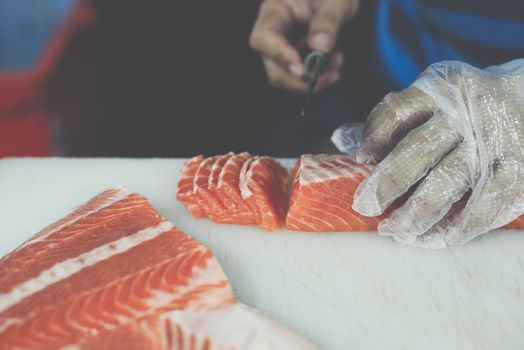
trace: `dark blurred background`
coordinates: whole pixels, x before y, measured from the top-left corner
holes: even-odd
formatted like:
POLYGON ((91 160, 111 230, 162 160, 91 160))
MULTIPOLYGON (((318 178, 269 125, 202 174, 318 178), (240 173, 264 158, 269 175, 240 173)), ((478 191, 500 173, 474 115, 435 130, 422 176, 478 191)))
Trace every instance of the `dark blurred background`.
MULTIPOLYGON (((186 157, 201 153, 206 155, 237 151, 278 156, 297 156, 301 154, 333 151, 329 138, 336 127, 348 121, 364 121, 369 111, 391 87, 376 68, 373 44, 373 21, 375 9, 374 1, 364 1, 358 15, 342 33, 341 43, 346 59, 342 82, 315 97, 308 116, 300 117, 303 96, 276 90, 269 85, 259 56, 248 47, 248 39, 258 11, 259 1, 237 0, 152 0, 146 1, 112 0, 73 1, 63 0, 54 4, 65 13, 51 30, 35 60, 22 67, 11 68, 5 63, 0 69, 0 119, 0 156, 33 155, 164 157, 186 157), (52 56, 46 53, 50 46, 57 47, 52 56), (40 61, 48 60, 44 68, 40 61)), ((42 32, 34 23, 37 13, 16 25, 16 35, 30 37, 42 32)))
POLYGON ((231 151, 293 157, 305 153, 333 152, 330 137, 335 128, 346 122, 364 121, 370 110, 388 91, 406 88, 429 64, 443 60, 460 60, 480 68, 524 57, 524 2, 520 0, 362 0, 357 15, 342 31, 338 40, 345 62, 340 82, 315 97, 305 118, 300 116, 304 96, 276 90, 269 84, 259 55, 250 49, 248 41, 261 0, 0 0, 0 156, 87 156, 186 157, 201 153, 207 155, 231 151))

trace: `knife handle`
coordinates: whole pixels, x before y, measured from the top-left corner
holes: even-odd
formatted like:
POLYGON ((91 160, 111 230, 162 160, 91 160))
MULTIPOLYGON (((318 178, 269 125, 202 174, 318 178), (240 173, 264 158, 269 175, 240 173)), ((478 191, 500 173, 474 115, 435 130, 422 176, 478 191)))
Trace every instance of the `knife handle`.
POLYGON ((317 73, 317 74, 322 72, 326 68, 328 59, 328 54, 318 51, 311 51, 306 57, 304 61, 304 75, 307 80, 311 79, 314 74, 317 73), (318 63, 318 71, 320 72, 315 72, 318 63))

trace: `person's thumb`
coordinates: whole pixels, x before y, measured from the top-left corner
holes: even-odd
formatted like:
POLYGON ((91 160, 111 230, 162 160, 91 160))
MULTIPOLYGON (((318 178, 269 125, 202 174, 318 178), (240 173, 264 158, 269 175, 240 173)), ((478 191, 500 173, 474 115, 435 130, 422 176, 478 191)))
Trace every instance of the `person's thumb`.
POLYGON ((308 43, 311 48, 315 50, 319 50, 324 52, 328 52, 332 50, 335 44, 338 33, 341 27, 353 14, 357 10, 348 5, 348 1, 324 1, 314 14, 310 22, 308 39, 308 43))

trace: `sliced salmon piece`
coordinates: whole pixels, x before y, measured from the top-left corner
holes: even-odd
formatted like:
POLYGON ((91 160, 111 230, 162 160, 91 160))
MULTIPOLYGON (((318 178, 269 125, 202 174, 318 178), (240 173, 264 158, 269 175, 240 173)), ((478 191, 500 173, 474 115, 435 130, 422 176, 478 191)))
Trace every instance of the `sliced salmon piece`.
POLYGON ((202 349, 253 349, 266 348, 269 343, 274 350, 299 349, 315 350, 311 344, 274 322, 242 305, 236 304, 228 280, 216 259, 208 248, 181 232, 157 212, 143 196, 121 189, 112 189, 102 193, 64 218, 44 229, 0 261, 0 349, 150 349, 167 350, 202 349))
POLYGON ((217 157, 212 165, 210 174, 208 178, 208 195, 213 195, 213 200, 217 200, 222 206, 222 207, 226 209, 227 214, 231 216, 233 215, 233 211, 231 211, 226 203, 219 197, 217 192, 218 190, 218 184, 219 178, 223 168, 226 163, 235 153, 230 152, 230 153, 223 155, 217 157))
POLYGON ((296 174, 293 181, 288 213, 286 219, 287 227, 291 230, 317 232, 350 231, 369 231, 376 230, 381 217, 365 217, 356 212, 352 208, 354 192, 360 183, 370 174, 371 170, 369 166, 357 163, 351 157, 343 155, 324 155, 303 155, 295 166, 296 174))
POLYGON ((171 311, 136 321, 112 331, 103 332, 100 336, 73 345, 79 350, 108 350, 117 348, 129 350, 158 349, 166 349, 225 350, 233 349, 244 350, 270 349, 293 350, 315 350, 314 346, 273 321, 241 304, 234 304, 211 310, 199 311, 171 311))
POLYGON ((187 161, 184 165, 181 172, 180 178, 177 185, 177 199, 182 202, 191 214, 196 218, 204 217, 205 215, 204 211, 200 207, 197 202, 197 200, 193 190, 194 180, 195 175, 200 165, 204 159, 203 155, 199 155, 187 161))
POLYGON ((248 176, 248 172, 252 164, 258 157, 251 157, 250 159, 246 160, 242 166, 239 176, 238 185, 242 200, 248 207, 253 214, 254 219, 256 224, 259 225, 262 221, 261 217, 261 213, 256 201, 252 194, 247 185, 248 176))
POLYGON ((243 166, 252 157, 249 153, 245 152, 230 157, 224 165, 220 173, 215 191, 216 195, 221 201, 230 211, 234 217, 234 222, 243 225, 253 225, 258 223, 255 214, 258 210, 257 208, 253 209, 245 202, 240 193, 239 184, 240 173, 243 166))
MULTIPOLYGON (((260 225, 263 229, 273 231, 282 226, 286 208, 286 187, 288 179, 288 172, 274 159, 267 157, 251 157, 247 152, 237 155, 229 154, 202 159, 194 171, 196 161, 191 162, 191 171, 187 170, 189 165, 185 166, 183 173, 194 173, 192 186, 193 194, 178 195, 185 200, 184 204, 195 204, 202 210, 204 215, 218 223, 231 223, 247 225, 254 224, 260 225), (242 196, 251 191, 256 194, 252 198, 250 194, 242 196), (245 186, 244 192, 240 189, 245 186)), ((179 184, 179 188, 183 188, 186 192, 192 187, 188 184, 179 184)), ((181 177, 187 182, 186 177, 181 177)))
POLYGON ((235 155, 233 152, 228 152, 230 153, 220 156, 218 156, 212 166, 211 169, 210 175, 208 179, 208 189, 213 192, 216 192, 220 176, 225 165, 229 160, 231 158, 235 155))
POLYGON ((239 186, 242 197, 248 204, 252 208, 257 208, 256 218, 259 225, 262 229, 269 231, 274 231, 283 226, 287 204, 287 184, 289 177, 288 171, 281 166, 279 162, 269 157, 255 157, 244 163, 240 175, 239 186))
POLYGON ((193 190, 198 204, 201 207, 208 218, 217 223, 234 223, 232 216, 226 207, 218 198, 212 190, 208 189, 212 167, 215 162, 219 160, 221 156, 214 156, 204 159, 200 164, 194 178, 193 190))

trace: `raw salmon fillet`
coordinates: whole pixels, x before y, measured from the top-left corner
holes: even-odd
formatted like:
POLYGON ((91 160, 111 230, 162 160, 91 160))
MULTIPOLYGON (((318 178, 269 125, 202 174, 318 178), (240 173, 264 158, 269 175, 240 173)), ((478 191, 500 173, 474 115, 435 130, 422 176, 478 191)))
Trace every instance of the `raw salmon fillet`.
POLYGON ((275 160, 269 157, 253 157, 247 153, 236 154, 230 153, 225 155, 211 157, 201 160, 194 172, 195 157, 187 163, 182 170, 181 180, 185 182, 178 185, 179 191, 177 197, 193 215, 194 210, 191 206, 195 203, 202 209, 205 216, 218 223, 231 223, 245 225, 258 224, 263 230, 274 231, 283 226, 287 204, 287 190, 288 172, 275 160), (192 195, 188 195, 187 174, 193 174, 192 195))
POLYGON ((289 177, 288 171, 284 168, 275 160, 269 157, 254 157, 243 165, 240 175, 239 185, 242 197, 252 208, 256 208, 256 216, 259 226, 263 229, 269 231, 274 231, 283 226, 287 207, 287 185, 289 177))
POLYGON ((44 229, 17 249, 0 260, 0 349, 53 349, 65 347, 76 349, 83 344, 94 344, 99 336, 112 339, 111 349, 129 349, 128 341, 138 344, 147 344, 147 339, 156 341, 155 349, 178 349, 187 349, 171 342, 174 331, 181 340, 194 338, 182 332, 199 332, 199 336, 208 338, 208 344, 221 344, 214 334, 191 323, 196 314, 204 317, 214 309, 219 314, 235 301, 226 276, 209 249, 180 231, 158 213, 143 196, 123 189, 111 189, 102 193, 64 218, 44 229), (168 319, 180 326, 165 327, 168 319), (152 334, 160 334, 161 338, 157 338, 152 334))
POLYGON ((342 155, 321 155, 303 155, 293 169, 294 176, 290 198, 289 209, 286 219, 287 227, 291 230, 317 232, 348 231, 369 231, 376 230, 381 217, 365 217, 356 212, 352 208, 354 192, 358 186, 371 172, 371 167, 358 163, 348 156, 342 155))

